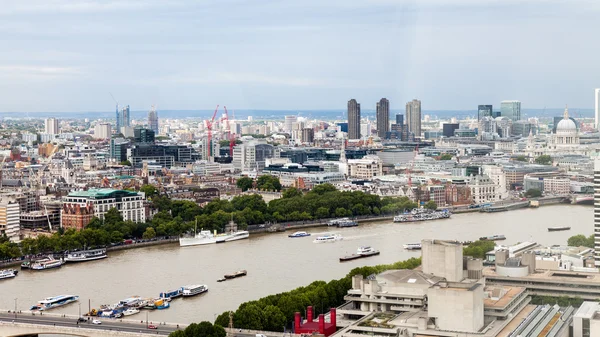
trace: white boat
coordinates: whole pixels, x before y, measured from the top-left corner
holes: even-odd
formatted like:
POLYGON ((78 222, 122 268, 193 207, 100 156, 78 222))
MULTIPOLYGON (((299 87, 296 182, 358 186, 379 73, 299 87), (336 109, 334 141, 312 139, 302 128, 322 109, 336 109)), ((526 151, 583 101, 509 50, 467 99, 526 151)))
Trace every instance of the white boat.
POLYGON ((79 298, 79 296, 69 295, 61 295, 53 297, 49 297, 41 301, 36 305, 31 308, 31 310, 38 310, 40 311, 47 310, 68 304, 77 301, 79 298))
POLYGON ((205 285, 188 285, 183 287, 182 295, 185 297, 188 297, 197 295, 208 291, 208 287, 205 285))
POLYGON ((1 270, 0 273, 0 280, 5 279, 13 278, 17 275, 18 271, 12 269, 8 269, 6 270, 1 270))
POLYGON ((116 306, 134 307, 138 307, 142 304, 143 300, 140 296, 133 296, 120 301, 119 302, 116 306))
POLYGON ((304 237, 309 236, 312 234, 303 231, 299 231, 289 235, 288 236, 288 237, 293 238, 304 237))
POLYGON ((200 245, 213 244, 217 242, 217 237, 210 231, 203 230, 197 233, 192 237, 180 237, 179 242, 181 247, 188 246, 200 245))
POLYGON ((313 242, 316 243, 320 243, 333 242, 343 240, 343 238, 341 235, 337 234, 326 234, 322 236, 318 236, 313 242))
POLYGON ((124 311, 123 310, 123 315, 126 316, 128 316, 136 314, 140 312, 141 311, 135 308, 130 308, 128 309, 124 311))
POLYGON ((64 262, 60 260, 57 260, 50 256, 48 258, 37 261, 31 264, 29 268, 33 270, 43 270, 56 268, 61 267, 64 262))
POLYGON ((246 231, 242 230, 243 231, 238 231, 230 233, 218 235, 217 238, 217 243, 220 243, 233 241, 250 238, 249 237, 250 232, 246 231))
POLYGON ((404 244, 403 247, 404 249, 409 250, 421 250, 422 248, 421 243, 417 243, 413 244, 404 244))
POLYGON ((107 257, 106 249, 95 249, 93 250, 89 250, 73 252, 68 253, 64 260, 67 262, 82 262, 95 260, 102 259, 107 257))

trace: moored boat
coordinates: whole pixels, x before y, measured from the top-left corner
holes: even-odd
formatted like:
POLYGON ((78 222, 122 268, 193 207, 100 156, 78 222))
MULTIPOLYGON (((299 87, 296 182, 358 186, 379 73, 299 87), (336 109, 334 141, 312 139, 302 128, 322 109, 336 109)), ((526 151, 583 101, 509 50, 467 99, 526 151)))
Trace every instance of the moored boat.
POLYGON ((126 316, 128 316, 136 314, 140 312, 140 310, 135 308, 128 308, 127 310, 123 311, 123 315, 126 316))
POLYGON ((217 242, 217 237, 210 231, 201 230, 198 234, 197 232, 193 237, 180 237, 179 242, 181 247, 188 246, 200 245, 213 244, 217 242))
POLYGON ((159 310, 166 309, 170 307, 170 303, 167 300, 160 298, 154 300, 154 306, 159 310))
POLYGON ((68 304, 77 301, 79 298, 79 296, 71 295, 58 295, 60 296, 49 297, 42 300, 36 305, 32 306, 30 310, 35 310, 42 311, 47 310, 68 304))
POLYGON ((343 240, 343 238, 341 235, 337 234, 324 234, 326 235, 319 236, 312 242, 316 243, 320 243, 333 242, 343 240))
POLYGON ((358 226, 358 222, 355 221, 348 218, 342 218, 338 219, 331 220, 328 222, 328 226, 343 227, 353 227, 358 226))
POLYGON ((348 256, 341 257, 339 258, 340 262, 343 262, 357 259, 372 256, 378 255, 381 253, 377 250, 376 250, 369 246, 362 246, 358 248, 356 253, 348 256))
POLYGON ((552 232, 553 231, 564 231, 572 229, 570 228, 572 227, 564 226, 562 227, 550 227, 549 226, 548 231, 552 232))
POLYGON ((498 241, 507 239, 506 238, 504 235, 491 235, 493 236, 481 237, 480 236, 479 240, 498 241))
POLYGON ((443 210, 432 210, 426 209, 420 208, 422 209, 414 209, 410 212, 398 215, 394 217, 393 222, 413 222, 433 220, 444 219, 450 218, 451 212, 445 209, 443 210))
POLYGON ((293 238, 304 237, 309 236, 312 234, 303 231, 299 231, 292 234, 288 235, 288 237, 293 238))
POLYGON ((167 299, 171 299, 176 298, 182 296, 182 294, 183 288, 178 288, 178 289, 166 291, 167 292, 160 293, 159 297, 162 298, 167 299))
POLYGON ((412 244, 404 244, 403 247, 404 249, 409 250, 421 250, 422 248, 421 243, 416 243, 412 244))
POLYGON ((246 276, 247 275, 247 271, 245 270, 241 270, 234 273, 225 275, 224 276, 225 279, 231 279, 239 277, 246 276))
POLYGON ((128 308, 132 307, 135 308, 140 307, 143 303, 143 299, 139 296, 133 296, 128 298, 127 298, 120 301, 119 302, 116 306, 123 306, 128 308))
POLYGON ((64 263, 62 260, 57 260, 50 256, 47 259, 39 260, 33 263, 29 266, 30 269, 39 271, 42 270, 57 268, 61 267, 64 263))
POLYGON ((107 258, 106 249, 92 249, 94 250, 89 250, 72 252, 68 253, 64 260, 66 262, 81 262, 90 261, 107 258))
POLYGON ((0 280, 12 278, 16 277, 16 276, 18 273, 18 271, 13 269, 8 269, 4 270, 1 270, 0 273, 0 280))
POLYGON ((205 285, 188 285, 183 287, 182 295, 185 297, 195 296, 196 295, 201 294, 208 291, 208 287, 205 285))

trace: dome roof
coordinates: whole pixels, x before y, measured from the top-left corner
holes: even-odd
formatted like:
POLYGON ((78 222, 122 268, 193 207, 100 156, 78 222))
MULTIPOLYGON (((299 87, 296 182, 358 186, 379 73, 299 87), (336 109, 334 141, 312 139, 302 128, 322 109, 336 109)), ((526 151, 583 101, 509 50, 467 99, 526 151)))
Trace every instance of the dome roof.
POLYGON ((562 131, 577 131, 577 127, 575 123, 570 119, 562 119, 557 125, 556 130, 557 132, 562 131))

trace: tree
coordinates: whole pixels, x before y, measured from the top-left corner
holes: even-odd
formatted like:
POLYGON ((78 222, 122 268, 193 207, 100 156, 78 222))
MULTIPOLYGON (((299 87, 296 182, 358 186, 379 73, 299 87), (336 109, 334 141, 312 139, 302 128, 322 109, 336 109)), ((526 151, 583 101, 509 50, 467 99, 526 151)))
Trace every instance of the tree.
POLYGON ((424 208, 428 209, 435 210, 438 208, 437 204, 432 200, 431 200, 426 203, 425 202, 424 208))
POLYGON ((453 158, 452 154, 444 154, 440 156, 440 160, 451 160, 453 158))
POLYGON ((237 180, 236 185, 239 188, 244 192, 251 188, 252 188, 253 184, 253 179, 252 179, 248 177, 241 177, 241 178, 237 180))
POLYGON ((584 236, 586 235, 579 234, 571 237, 567 240, 568 246, 577 247, 582 246, 592 248, 594 248, 594 238, 592 234, 588 237, 584 236))
POLYGON ((286 324, 286 318, 282 312, 279 308, 273 305, 267 305, 263 310, 263 314, 264 320, 263 329, 270 331, 278 331, 283 332, 284 328, 286 324))
POLYGON ((527 157, 524 156, 524 155, 520 155, 515 158, 514 159, 514 160, 523 162, 527 162, 528 161, 527 157))
POLYGON ((142 238, 146 240, 151 239, 156 237, 156 233, 154 228, 150 227, 148 227, 143 233, 142 238))
POLYGON ((302 191, 294 187, 292 187, 283 191, 282 197, 285 198, 292 198, 296 197, 303 196, 303 195, 302 191))
POLYGON ((325 207, 319 207, 316 212, 314 216, 318 219, 328 218, 329 216, 329 209, 325 207))
POLYGON ((270 175, 263 175, 257 178, 257 187, 259 190, 276 191, 280 191, 282 186, 278 178, 274 176, 270 175))
POLYGON ((106 212, 104 216, 104 224, 107 225, 114 225, 123 222, 123 218, 121 214, 117 209, 113 207, 106 212))
POLYGON ((124 160, 126 161, 122 161, 121 160, 120 165, 128 166, 132 166, 131 162, 128 160, 124 160))
POLYGON ((472 243, 467 247, 463 248, 463 255, 484 259, 486 253, 493 250, 496 244, 492 241, 486 240, 479 240, 472 243))
POLYGON ((552 162, 552 157, 549 155, 541 155, 535 159, 535 163, 537 164, 546 165, 550 165, 552 162))
POLYGON ((158 192, 154 185, 147 184, 145 185, 144 185, 140 188, 140 192, 144 192, 146 197, 149 198, 150 198, 158 193, 158 192))
POLYGON ((541 197, 542 193, 539 189, 534 188, 530 188, 532 189, 527 190, 525 194, 526 197, 530 197, 534 198, 541 197))
POLYGON ((262 310, 258 306, 254 304, 249 304, 247 305, 243 305, 236 311, 234 321, 235 326, 237 327, 254 330, 264 330, 263 324, 264 318, 262 310))

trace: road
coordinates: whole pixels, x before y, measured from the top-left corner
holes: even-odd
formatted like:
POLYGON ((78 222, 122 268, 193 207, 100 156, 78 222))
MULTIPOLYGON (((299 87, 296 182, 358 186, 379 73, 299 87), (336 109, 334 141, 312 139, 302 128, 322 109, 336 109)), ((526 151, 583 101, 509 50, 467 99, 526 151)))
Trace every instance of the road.
POLYGON ((154 323, 159 329, 148 329, 145 322, 141 323, 121 322, 116 319, 100 318, 101 324, 92 324, 91 321, 77 324, 76 318, 70 317, 63 317, 51 315, 45 315, 17 314, 16 319, 14 314, 0 313, 0 321, 33 324, 56 326, 69 327, 71 328, 79 326, 89 329, 109 330, 125 332, 145 333, 150 334, 166 335, 178 329, 170 325, 156 325, 159 323, 154 323))

